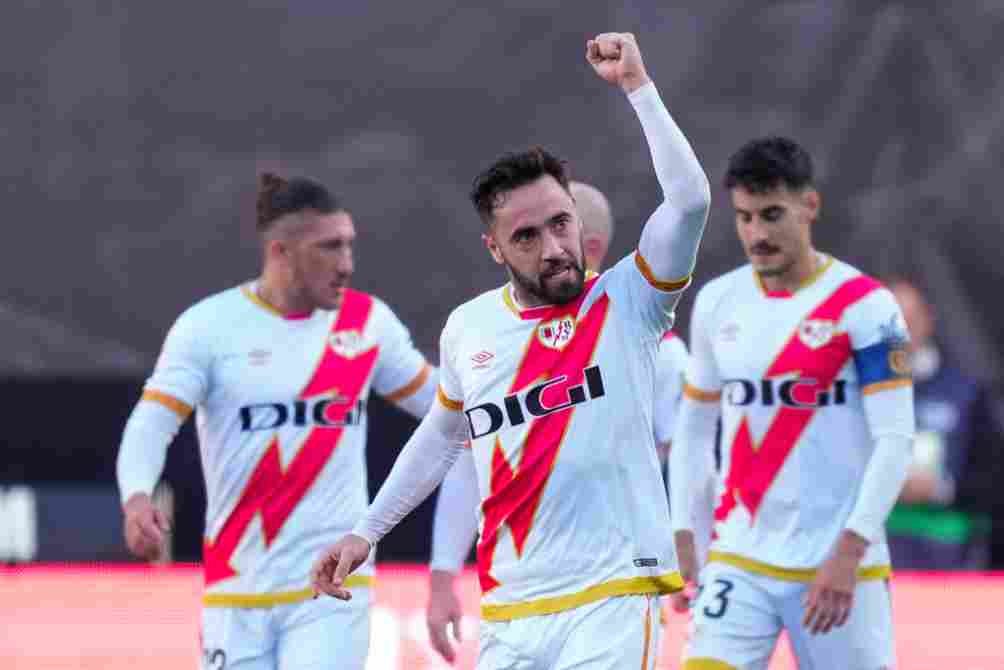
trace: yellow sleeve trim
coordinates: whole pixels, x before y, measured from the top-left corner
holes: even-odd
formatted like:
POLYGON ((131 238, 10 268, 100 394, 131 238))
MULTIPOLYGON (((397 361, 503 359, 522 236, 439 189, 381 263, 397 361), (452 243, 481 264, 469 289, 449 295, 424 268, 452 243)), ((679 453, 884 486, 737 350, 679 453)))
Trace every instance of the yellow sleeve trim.
MULTIPOLYGON (((813 581, 818 571, 814 568, 787 568, 776 566, 733 553, 710 551, 708 555, 708 561, 726 564, 739 568, 751 573, 765 576, 784 581, 808 583, 813 581)), ((862 567, 858 569, 857 578, 862 581, 885 579, 889 578, 892 573, 890 565, 880 565, 862 567)))
POLYGON ((912 379, 908 378, 899 378, 873 383, 862 388, 861 395, 868 395, 888 390, 912 385, 912 379))
POLYGON ((490 604, 482 605, 481 612, 482 619, 488 621, 506 621, 534 616, 552 614, 574 608, 611 597, 630 595, 665 594, 680 591, 684 585, 682 578, 677 571, 661 575, 620 579, 604 582, 575 593, 559 596, 509 604, 490 604))
POLYGON ((635 253, 635 262, 639 271, 649 284, 658 290, 666 292, 672 292, 681 290, 687 287, 692 277, 689 275, 679 279, 669 280, 661 280, 657 279, 648 263, 639 250, 635 253))
MULTIPOLYGON (((307 601, 315 597, 312 588, 307 588, 293 591, 265 593, 206 593, 203 597, 203 604, 207 607, 224 607, 246 609, 268 608, 276 606, 294 604, 307 601)), ((351 588, 364 587, 371 587, 374 583, 374 577, 367 575, 349 575, 344 582, 344 586, 351 588)))
POLYGON ((143 393, 140 400, 155 402, 160 404, 175 412, 183 421, 189 417, 193 410, 191 406, 169 394, 154 390, 147 389, 143 393))
POLYGON ((440 385, 437 389, 437 398, 443 406, 452 411, 461 411, 463 408, 463 402, 454 400, 448 397, 440 385))
POLYGON ((718 402, 721 397, 721 391, 706 391, 684 382, 683 389, 683 395, 692 400, 700 402, 718 402))
POLYGON ((431 367, 427 362, 417 375, 409 382, 404 386, 395 391, 384 396, 387 401, 392 402, 399 402, 413 395, 421 389, 427 381, 431 373, 431 367))

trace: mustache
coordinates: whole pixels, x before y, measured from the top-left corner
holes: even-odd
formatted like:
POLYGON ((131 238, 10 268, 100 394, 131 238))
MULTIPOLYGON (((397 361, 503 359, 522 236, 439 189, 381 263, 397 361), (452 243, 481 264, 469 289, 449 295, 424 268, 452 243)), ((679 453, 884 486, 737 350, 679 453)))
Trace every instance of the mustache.
POLYGON ((767 254, 779 252, 781 249, 766 242, 760 242, 750 247, 750 252, 754 254, 767 254))
POLYGON ((539 274, 543 278, 550 277, 564 270, 570 268, 582 274, 583 270, 579 263, 574 260, 569 260, 567 261, 555 261, 549 262, 545 269, 539 274))

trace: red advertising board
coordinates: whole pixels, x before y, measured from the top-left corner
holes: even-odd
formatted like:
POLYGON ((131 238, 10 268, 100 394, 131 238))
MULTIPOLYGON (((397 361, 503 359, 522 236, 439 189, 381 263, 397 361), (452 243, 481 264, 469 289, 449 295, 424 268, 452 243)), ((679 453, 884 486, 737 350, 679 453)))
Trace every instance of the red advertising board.
MULTIPOLYGON (((202 576, 195 566, 161 568, 71 565, 0 568, 0 668, 7 670, 137 670, 198 668, 198 613, 202 576)), ((1004 659, 1000 637, 1004 629, 1004 576, 996 575, 899 574, 892 583, 899 667, 911 670, 942 670, 949 667, 970 670, 1002 670, 1004 659)), ((379 573, 372 623, 371 657, 368 670, 441 670, 448 667, 428 646, 424 615, 427 593, 425 568, 386 565, 379 573)), ((477 586, 472 572, 462 577, 462 595, 467 613, 461 656, 455 668, 474 668, 477 634, 477 586)), ((676 668, 686 620, 673 614, 665 625, 660 668, 676 668)), ((770 668, 795 668, 785 645, 781 645, 770 668)))

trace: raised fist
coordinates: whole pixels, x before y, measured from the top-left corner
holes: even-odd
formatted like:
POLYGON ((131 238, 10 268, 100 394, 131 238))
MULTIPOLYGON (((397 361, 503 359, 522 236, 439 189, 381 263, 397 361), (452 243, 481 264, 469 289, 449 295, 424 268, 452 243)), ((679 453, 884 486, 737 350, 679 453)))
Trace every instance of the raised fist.
POLYGON ((591 40, 587 40, 586 58, 597 74, 607 82, 620 86, 626 93, 630 93, 650 81, 643 62, 640 50, 632 33, 604 33, 591 40))

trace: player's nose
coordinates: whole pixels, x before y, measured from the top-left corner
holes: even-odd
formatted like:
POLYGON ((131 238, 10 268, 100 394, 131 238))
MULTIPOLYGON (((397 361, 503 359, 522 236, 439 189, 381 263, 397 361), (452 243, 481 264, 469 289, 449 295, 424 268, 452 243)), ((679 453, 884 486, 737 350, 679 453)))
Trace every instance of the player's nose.
POLYGON ((542 260, 557 260, 565 256, 565 251, 557 237, 550 233, 549 231, 545 231, 542 235, 542 239, 541 254, 542 260))

